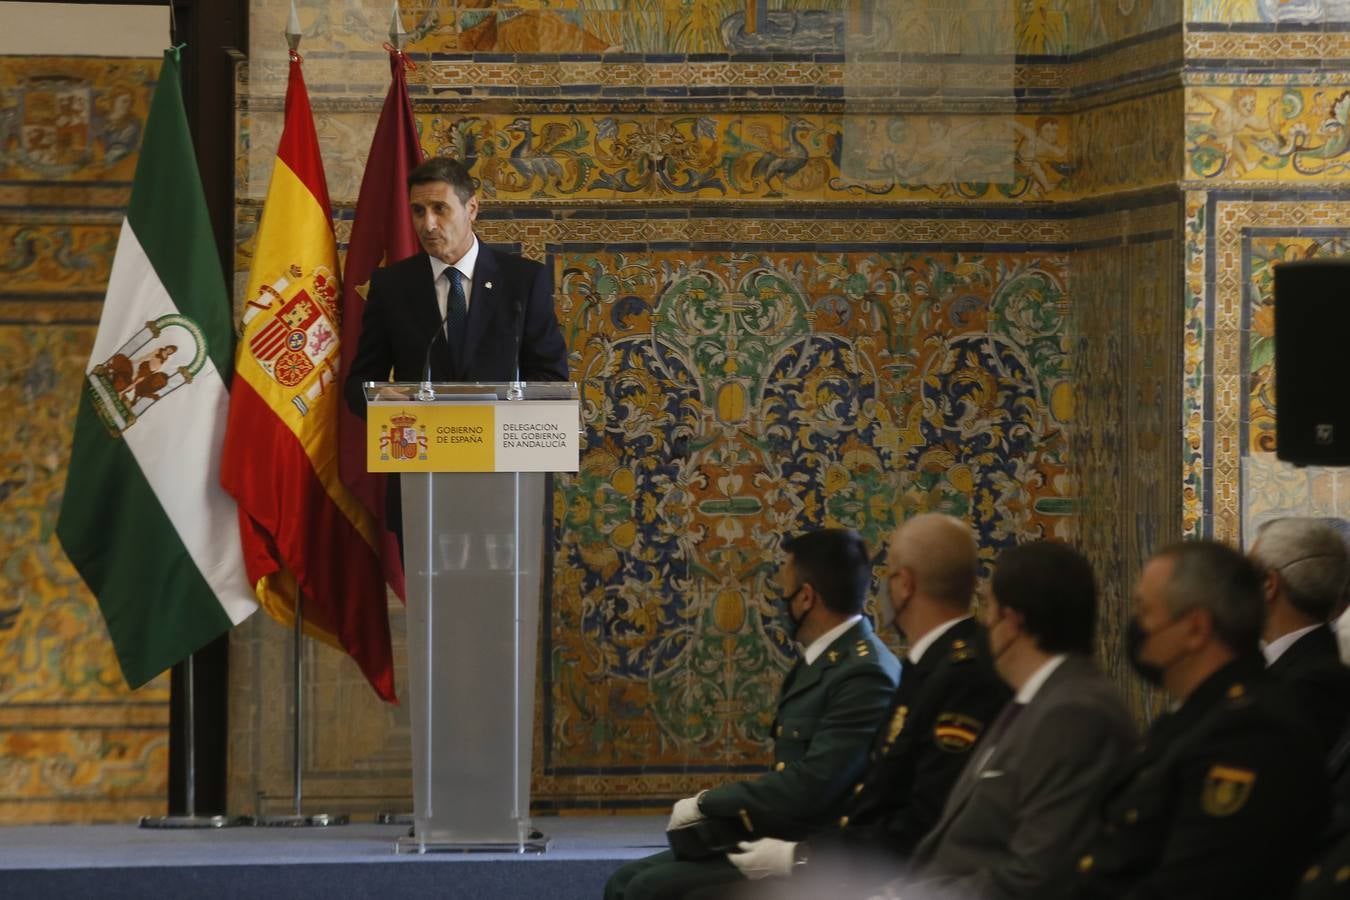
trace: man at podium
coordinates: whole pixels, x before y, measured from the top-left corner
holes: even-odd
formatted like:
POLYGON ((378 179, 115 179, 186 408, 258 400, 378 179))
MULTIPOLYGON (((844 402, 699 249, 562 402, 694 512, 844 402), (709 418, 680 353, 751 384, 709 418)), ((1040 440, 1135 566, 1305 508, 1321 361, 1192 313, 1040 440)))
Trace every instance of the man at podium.
POLYGON ((356 414, 365 415, 363 382, 393 380, 461 382, 562 381, 568 378, 566 348, 554 310, 552 271, 540 263, 482 245, 472 229, 480 207, 473 181, 463 163, 447 157, 433 157, 410 171, 407 181, 413 224, 424 251, 375 271, 371 277, 357 350, 345 384, 347 403, 356 414))
MULTIPOLYGON (((568 376, 566 348, 554 310, 552 271, 540 263, 482 245, 472 229, 480 207, 473 181, 463 163, 447 157, 433 157, 410 171, 407 180, 412 221, 424 251, 373 272, 366 299, 359 342, 344 387, 348 405, 357 416, 366 417, 364 382, 400 381, 470 382, 565 381, 568 376)), ((403 544, 400 490, 392 484, 386 495, 386 523, 403 544)))

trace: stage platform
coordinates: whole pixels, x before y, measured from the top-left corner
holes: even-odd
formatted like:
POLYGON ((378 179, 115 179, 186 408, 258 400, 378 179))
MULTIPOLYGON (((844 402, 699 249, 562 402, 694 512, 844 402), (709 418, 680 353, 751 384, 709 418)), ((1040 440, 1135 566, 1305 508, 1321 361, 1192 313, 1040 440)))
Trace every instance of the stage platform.
POLYGON ((0 827, 0 898, 11 900, 62 898, 169 900, 173 898, 354 897, 377 898, 430 897, 520 900, 599 900, 606 878, 622 862, 664 849, 665 816, 537 817, 535 826, 553 839, 546 854, 480 853, 394 854, 394 843, 408 828, 368 824, 303 829, 246 827, 214 830, 167 831, 136 828, 132 825, 0 827))

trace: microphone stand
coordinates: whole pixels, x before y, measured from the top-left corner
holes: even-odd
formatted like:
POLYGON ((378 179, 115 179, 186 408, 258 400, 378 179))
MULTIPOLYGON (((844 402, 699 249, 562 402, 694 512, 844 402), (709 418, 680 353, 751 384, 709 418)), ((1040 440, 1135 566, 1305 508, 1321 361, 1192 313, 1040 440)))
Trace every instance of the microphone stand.
POLYGON ((515 318, 514 339, 514 364, 515 372, 514 379, 509 385, 506 396, 508 400, 514 401, 523 399, 525 383, 521 380, 520 361, 519 356, 523 339, 522 334, 524 326, 523 315, 523 302, 518 296, 514 303, 515 318))
POLYGON ((444 338, 446 325, 451 311, 449 302, 447 302, 447 309, 440 322, 428 343, 424 356, 424 364, 423 377, 416 395, 417 399, 424 402, 433 401, 436 397, 431 378, 431 356, 434 345, 438 337, 444 338))

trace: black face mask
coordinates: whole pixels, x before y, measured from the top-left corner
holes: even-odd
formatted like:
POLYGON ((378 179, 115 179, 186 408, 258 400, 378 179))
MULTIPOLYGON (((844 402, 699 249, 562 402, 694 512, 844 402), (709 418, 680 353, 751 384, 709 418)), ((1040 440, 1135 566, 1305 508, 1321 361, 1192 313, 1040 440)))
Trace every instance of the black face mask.
POLYGON ((1131 619, 1127 627, 1125 637, 1127 657, 1137 674, 1146 682, 1155 686, 1162 686, 1164 670, 1161 666, 1141 660, 1141 654, 1144 643, 1151 637, 1151 633, 1145 632, 1137 617, 1131 619))

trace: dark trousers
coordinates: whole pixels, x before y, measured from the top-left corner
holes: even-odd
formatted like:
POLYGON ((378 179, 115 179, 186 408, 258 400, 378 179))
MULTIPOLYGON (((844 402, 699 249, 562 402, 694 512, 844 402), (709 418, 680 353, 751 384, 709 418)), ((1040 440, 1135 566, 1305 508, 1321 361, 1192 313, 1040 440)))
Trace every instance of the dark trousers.
POLYGON ((697 889, 743 881, 743 875, 722 855, 700 860, 677 860, 669 850, 651 856, 628 862, 618 869, 605 884, 604 900, 676 900, 697 889))

